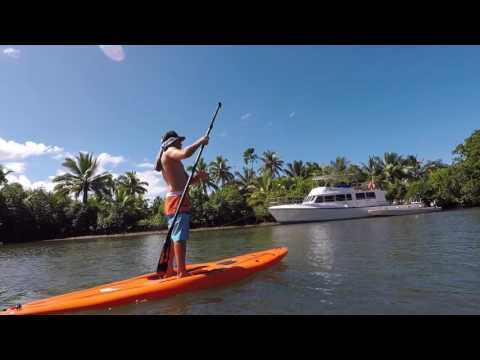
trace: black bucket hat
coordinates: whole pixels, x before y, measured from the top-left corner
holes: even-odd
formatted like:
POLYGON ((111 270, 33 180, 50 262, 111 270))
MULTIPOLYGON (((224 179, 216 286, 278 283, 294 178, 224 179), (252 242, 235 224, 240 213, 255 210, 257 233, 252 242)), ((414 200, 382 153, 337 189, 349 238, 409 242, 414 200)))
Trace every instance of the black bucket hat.
POLYGON ((178 140, 182 143, 185 139, 186 138, 182 136, 178 136, 178 134, 174 131, 168 131, 162 138, 162 140, 161 147, 156 159, 156 163, 158 167, 157 170, 159 171, 163 171, 163 168, 161 164, 161 159, 163 152, 167 150, 170 146, 178 140))
POLYGON ((179 136, 176 132, 172 130, 165 133, 165 134, 162 138, 162 147, 165 150, 170 146, 176 141, 178 140, 181 142, 183 142, 186 138, 187 137, 179 136))

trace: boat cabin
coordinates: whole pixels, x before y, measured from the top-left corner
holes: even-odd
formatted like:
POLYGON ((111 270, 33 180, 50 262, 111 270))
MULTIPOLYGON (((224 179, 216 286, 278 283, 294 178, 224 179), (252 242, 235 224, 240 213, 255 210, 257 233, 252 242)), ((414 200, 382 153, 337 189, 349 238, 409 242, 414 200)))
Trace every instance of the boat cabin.
POLYGON ((388 203, 385 198, 385 192, 382 190, 365 190, 356 188, 328 187, 316 187, 307 195, 303 201, 304 205, 323 204, 327 203, 330 204, 335 203, 343 205, 360 206, 369 206, 384 205, 388 203))

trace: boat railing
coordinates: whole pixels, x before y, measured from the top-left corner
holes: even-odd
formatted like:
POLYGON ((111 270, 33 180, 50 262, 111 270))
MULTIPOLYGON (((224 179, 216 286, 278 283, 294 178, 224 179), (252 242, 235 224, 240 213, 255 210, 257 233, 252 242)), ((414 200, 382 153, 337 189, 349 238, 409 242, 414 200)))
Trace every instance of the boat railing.
POLYGON ((304 197, 290 197, 286 196, 288 197, 282 197, 274 198, 272 199, 268 202, 269 206, 283 205, 292 204, 299 204, 303 203, 304 199, 304 197))

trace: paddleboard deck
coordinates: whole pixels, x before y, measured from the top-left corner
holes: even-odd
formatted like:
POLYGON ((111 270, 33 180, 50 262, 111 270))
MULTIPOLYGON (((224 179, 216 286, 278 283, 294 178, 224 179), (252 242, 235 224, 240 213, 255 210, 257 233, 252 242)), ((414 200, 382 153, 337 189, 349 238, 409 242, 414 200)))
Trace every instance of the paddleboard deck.
POLYGON ((111 283, 31 302, 13 307, 0 311, 0 315, 33 315, 65 313, 90 309, 111 307, 129 303, 133 303, 148 300, 165 298, 186 292, 199 290, 224 285, 238 281, 278 263, 288 252, 287 247, 280 247, 207 263, 188 265, 187 270, 191 276, 180 278, 174 276, 164 279, 160 277, 155 273, 149 273, 125 280, 111 283))

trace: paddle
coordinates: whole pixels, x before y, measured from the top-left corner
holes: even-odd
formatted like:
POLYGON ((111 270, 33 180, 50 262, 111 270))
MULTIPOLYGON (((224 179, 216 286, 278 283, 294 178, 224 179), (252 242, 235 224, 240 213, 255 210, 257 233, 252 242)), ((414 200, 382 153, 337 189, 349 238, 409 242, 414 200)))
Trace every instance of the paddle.
MULTIPOLYGON (((168 230, 165 242, 161 252, 159 261, 157 267, 157 273, 162 273, 166 272, 169 259, 171 242, 171 235, 181 207, 197 166, 205 145, 203 144, 200 149, 189 177, 183 191, 172 222, 172 226, 168 230)), ((219 102, 218 106, 205 136, 209 136, 210 133, 213 127, 214 122, 220 109, 223 105, 219 102)))

